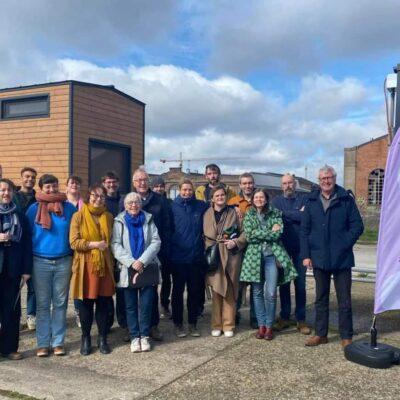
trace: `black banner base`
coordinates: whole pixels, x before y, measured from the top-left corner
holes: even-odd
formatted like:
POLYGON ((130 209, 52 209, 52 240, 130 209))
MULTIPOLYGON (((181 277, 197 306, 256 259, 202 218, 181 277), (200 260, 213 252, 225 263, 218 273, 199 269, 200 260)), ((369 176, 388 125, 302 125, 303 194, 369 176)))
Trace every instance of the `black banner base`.
POLYGON ((382 369, 391 367, 394 364, 400 364, 400 349, 386 344, 377 343, 375 348, 371 346, 370 342, 363 340, 365 341, 356 341, 346 347, 344 353, 347 360, 363 365, 370 368, 377 368, 382 369))

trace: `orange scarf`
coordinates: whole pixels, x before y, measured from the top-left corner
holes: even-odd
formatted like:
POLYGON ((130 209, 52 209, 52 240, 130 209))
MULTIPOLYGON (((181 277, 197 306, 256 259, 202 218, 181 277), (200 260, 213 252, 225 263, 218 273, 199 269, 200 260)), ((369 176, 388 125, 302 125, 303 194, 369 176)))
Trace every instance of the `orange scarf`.
POLYGON ((52 212, 59 216, 63 216, 63 204, 67 199, 66 194, 58 192, 51 194, 46 194, 42 192, 38 192, 34 195, 38 203, 38 207, 35 222, 41 225, 43 229, 50 230, 52 225, 50 213, 52 212))

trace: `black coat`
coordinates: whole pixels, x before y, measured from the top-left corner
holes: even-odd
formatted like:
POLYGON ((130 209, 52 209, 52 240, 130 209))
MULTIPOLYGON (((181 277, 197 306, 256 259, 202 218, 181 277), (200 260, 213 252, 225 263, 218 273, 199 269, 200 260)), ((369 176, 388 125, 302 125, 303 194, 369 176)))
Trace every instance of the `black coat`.
POLYGON ((7 274, 12 279, 19 279, 24 274, 32 274, 33 257, 32 252, 32 241, 30 227, 27 218, 22 214, 18 212, 18 216, 22 227, 22 235, 19 242, 10 242, 10 246, 4 246, 3 244, 4 260, 2 274, 7 274))
POLYGON ((333 199, 325 213, 320 197, 320 190, 311 193, 306 203, 302 218, 300 232, 300 259, 311 258, 313 267, 325 270, 334 270, 350 268, 354 266, 354 260, 353 247, 364 229, 363 223, 359 212, 353 197, 343 188, 336 184, 335 191, 337 197, 333 199))

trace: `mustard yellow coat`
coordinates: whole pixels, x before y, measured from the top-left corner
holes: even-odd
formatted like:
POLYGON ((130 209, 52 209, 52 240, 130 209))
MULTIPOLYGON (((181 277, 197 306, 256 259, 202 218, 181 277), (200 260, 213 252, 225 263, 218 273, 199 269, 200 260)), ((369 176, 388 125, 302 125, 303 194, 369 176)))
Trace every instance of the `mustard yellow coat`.
MULTIPOLYGON (((83 299, 83 282, 85 259, 85 254, 89 251, 88 246, 88 241, 82 237, 82 230, 81 232, 83 217, 80 211, 74 214, 71 221, 69 239, 72 250, 74 250, 72 266, 72 272, 70 288, 70 294, 73 299, 83 299)), ((104 252, 106 266, 109 270, 115 287, 114 276, 114 259, 112 255, 110 246, 104 252)), ((106 213, 109 228, 110 226, 110 238, 113 225, 113 215, 106 211, 106 213)))

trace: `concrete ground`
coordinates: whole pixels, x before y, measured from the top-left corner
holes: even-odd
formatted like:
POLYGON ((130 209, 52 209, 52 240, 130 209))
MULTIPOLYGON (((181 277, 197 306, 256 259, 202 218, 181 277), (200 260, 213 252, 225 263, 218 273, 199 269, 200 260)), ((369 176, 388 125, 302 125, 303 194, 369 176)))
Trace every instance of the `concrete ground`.
MULTIPOLYGON (((206 317, 199 322, 202 337, 178 339, 173 335, 173 326, 170 320, 162 320, 160 326, 165 335, 165 341, 156 345, 150 353, 131 354, 129 344, 122 342, 123 332, 116 326, 108 338, 113 350, 110 355, 102 355, 96 350, 91 356, 83 357, 79 354, 80 332, 74 322, 71 303, 67 342, 68 355, 64 357, 51 356, 45 360, 35 357, 35 332, 23 331, 21 335, 21 350, 26 358, 18 362, 0 358, 0 399, 93 399, 112 400, 122 399, 289 399, 387 399, 398 398, 398 387, 399 365, 385 370, 370 369, 347 361, 344 357, 337 331, 337 310, 334 294, 331 300, 331 326, 328 344, 314 348, 306 348, 304 344, 306 337, 300 334, 293 328, 276 335, 273 341, 256 340, 252 329, 248 325, 248 307, 243 307, 243 320, 234 338, 211 338, 210 333, 210 305, 208 301, 206 317)), ((368 339, 373 309, 374 284, 355 282, 353 286, 353 296, 355 339, 368 339)), ((400 347, 400 312, 382 314, 378 319, 379 341, 400 347)), ((308 299, 308 321, 313 322, 314 281, 310 276, 307 281, 308 299)), ((371 250, 369 246, 356 250, 365 254, 371 250)))

